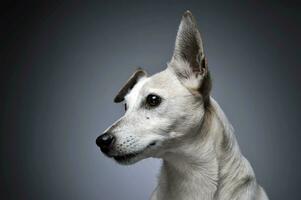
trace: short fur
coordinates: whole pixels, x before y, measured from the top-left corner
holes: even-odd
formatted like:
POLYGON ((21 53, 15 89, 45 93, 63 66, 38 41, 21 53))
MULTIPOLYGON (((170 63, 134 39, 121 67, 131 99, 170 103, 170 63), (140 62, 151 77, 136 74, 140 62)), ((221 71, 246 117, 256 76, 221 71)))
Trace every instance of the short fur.
POLYGON ((173 57, 164 71, 149 77, 141 70, 135 73, 120 91, 114 101, 119 102, 124 100, 128 108, 123 116, 104 132, 113 135, 115 139, 109 150, 104 151, 106 155, 113 158, 120 164, 132 164, 148 157, 154 157, 163 159, 158 185, 151 196, 151 200, 264 200, 268 199, 262 187, 258 185, 252 168, 250 164, 241 153, 231 126, 222 110, 214 99, 210 96, 211 86, 211 80, 207 62, 204 52, 201 37, 191 12, 187 11, 183 15, 177 36, 173 57), (151 108, 146 105, 146 97, 151 94, 155 94, 161 97, 161 103, 157 107, 151 108))

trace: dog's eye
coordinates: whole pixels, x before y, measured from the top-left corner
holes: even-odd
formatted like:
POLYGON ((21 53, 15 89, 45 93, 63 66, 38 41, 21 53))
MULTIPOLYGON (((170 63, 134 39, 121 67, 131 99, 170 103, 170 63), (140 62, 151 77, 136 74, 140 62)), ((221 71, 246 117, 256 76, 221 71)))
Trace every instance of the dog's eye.
POLYGON ((127 104, 125 102, 124 106, 124 110, 127 111, 127 104))
POLYGON ((149 94, 146 99, 146 102, 147 106, 151 107, 155 107, 159 105, 161 102, 161 97, 158 96, 154 94, 149 94))

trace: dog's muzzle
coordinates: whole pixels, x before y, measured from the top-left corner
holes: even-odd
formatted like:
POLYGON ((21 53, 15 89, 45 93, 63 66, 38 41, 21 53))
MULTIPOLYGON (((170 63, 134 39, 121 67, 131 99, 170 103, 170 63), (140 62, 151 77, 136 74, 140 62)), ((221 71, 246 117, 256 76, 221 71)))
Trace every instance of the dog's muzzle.
POLYGON ((100 147, 101 151, 107 155, 108 155, 109 152, 113 145, 115 141, 115 137, 112 135, 108 133, 105 133, 101 135, 96 139, 96 145, 100 147))

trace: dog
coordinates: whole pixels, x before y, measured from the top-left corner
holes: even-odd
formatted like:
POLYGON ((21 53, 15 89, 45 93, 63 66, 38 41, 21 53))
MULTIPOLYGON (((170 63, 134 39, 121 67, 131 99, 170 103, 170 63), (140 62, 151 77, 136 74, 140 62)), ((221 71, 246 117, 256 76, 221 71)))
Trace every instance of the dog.
POLYGON ((269 200, 264 190, 257 182, 252 167, 241 153, 231 125, 219 105, 210 95, 211 87, 211 78, 200 35, 195 19, 190 11, 186 11, 183 15, 178 30, 173 55, 165 70, 149 77, 142 68, 137 69, 114 98, 115 103, 124 102, 125 114, 96 139, 97 144, 105 155, 112 158, 121 164, 127 165, 135 163, 146 158, 151 157, 163 159, 158 185, 151 196, 151 200, 269 200))

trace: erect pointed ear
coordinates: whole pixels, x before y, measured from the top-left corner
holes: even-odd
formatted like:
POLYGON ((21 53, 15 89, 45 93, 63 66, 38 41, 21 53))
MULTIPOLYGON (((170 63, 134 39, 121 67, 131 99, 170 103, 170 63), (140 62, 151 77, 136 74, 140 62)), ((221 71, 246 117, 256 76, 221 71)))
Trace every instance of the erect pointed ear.
POLYGON ((202 94, 204 100, 209 98, 209 93, 211 88, 211 84, 210 75, 208 69, 207 63, 204 52, 201 37, 195 19, 190 11, 186 11, 183 15, 178 31, 176 39, 174 53, 171 61, 168 66, 174 71, 176 75, 183 84, 194 93, 202 94))
POLYGON ((147 76, 147 74, 143 69, 139 68, 131 75, 131 76, 128 80, 120 90, 114 99, 114 102, 117 103, 122 102, 127 93, 132 89, 139 80, 140 79, 147 76))

